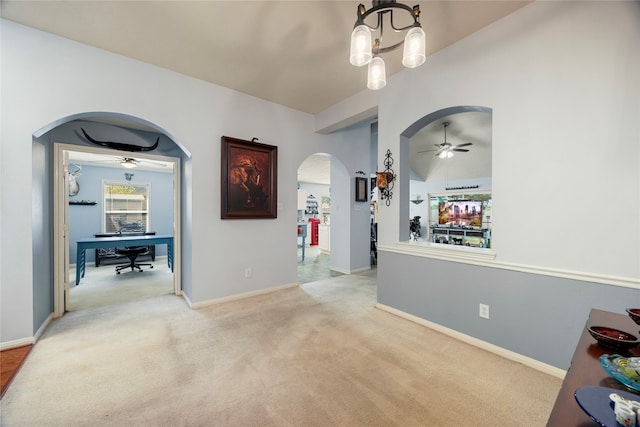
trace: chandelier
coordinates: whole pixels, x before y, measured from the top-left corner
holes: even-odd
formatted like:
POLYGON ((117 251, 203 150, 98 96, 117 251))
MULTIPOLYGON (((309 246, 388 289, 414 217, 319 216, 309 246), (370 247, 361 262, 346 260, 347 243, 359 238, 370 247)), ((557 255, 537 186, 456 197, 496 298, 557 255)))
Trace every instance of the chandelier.
POLYGON ((420 9, 418 5, 410 7, 394 0, 373 0, 371 9, 367 10, 363 4, 359 4, 357 10, 357 17, 351 37, 350 64, 357 66, 368 65, 368 75, 367 88, 374 90, 382 89, 386 84, 385 64, 380 55, 394 50, 404 45, 402 64, 408 68, 415 68, 425 63, 425 34, 421 27, 419 20, 420 9), (383 47, 383 38, 385 21, 387 21, 389 28, 397 33, 406 31, 405 39, 393 44, 383 47), (394 20, 394 11, 403 14, 408 13, 414 22, 404 26, 396 27, 394 20), (371 19, 369 21, 378 21, 374 24, 365 22, 370 16, 377 16, 377 20, 371 19), (375 36, 372 43, 372 32, 375 36))

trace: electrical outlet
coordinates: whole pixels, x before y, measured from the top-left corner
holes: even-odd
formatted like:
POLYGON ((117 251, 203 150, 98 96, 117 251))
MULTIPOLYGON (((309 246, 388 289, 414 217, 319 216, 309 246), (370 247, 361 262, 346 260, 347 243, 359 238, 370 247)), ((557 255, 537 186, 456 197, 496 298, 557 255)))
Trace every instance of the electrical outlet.
POLYGON ((252 269, 250 268, 246 268, 245 271, 245 278, 251 278, 252 276, 252 269))
POLYGON ((479 316, 482 318, 489 319, 489 306, 485 304, 479 304, 479 316))

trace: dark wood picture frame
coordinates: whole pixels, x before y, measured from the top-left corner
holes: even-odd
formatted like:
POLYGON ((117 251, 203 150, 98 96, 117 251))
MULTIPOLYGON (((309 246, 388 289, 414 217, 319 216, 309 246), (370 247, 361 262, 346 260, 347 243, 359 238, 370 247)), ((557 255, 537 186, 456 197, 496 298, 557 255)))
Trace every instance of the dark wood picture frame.
POLYGON ((277 218, 277 147, 260 143, 223 136, 221 142, 221 219, 240 219, 277 218))
POLYGON ((367 178, 355 177, 355 202, 367 202, 368 200, 367 182, 367 178))

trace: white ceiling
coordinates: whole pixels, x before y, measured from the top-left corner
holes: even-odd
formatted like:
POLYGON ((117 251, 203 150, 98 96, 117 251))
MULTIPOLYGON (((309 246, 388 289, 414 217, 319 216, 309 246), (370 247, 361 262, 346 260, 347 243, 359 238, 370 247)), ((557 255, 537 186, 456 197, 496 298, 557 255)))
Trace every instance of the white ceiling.
MULTIPOLYGON (((492 118, 491 113, 483 112, 464 112, 447 116, 431 122, 415 134, 410 141, 410 165, 415 174, 423 181, 451 181, 491 176, 492 142, 492 118), (456 152, 452 158, 442 159, 434 156, 438 149, 435 145, 443 144, 444 140, 443 122, 450 123, 447 127, 447 142, 453 145, 468 143, 473 145, 464 147, 470 151, 465 153, 456 152)), ((298 169, 298 182, 330 185, 330 168, 331 156, 324 154, 316 154, 305 159, 298 169)))
MULTIPOLYGON (((355 67, 349 64, 349 40, 360 1, 275 0, 235 1, 209 0, 138 1, 134 0, 113 1, 1 0, 0 13, 3 18, 223 86, 308 113, 315 114, 366 88, 366 67, 355 67)), ((526 5, 529 1, 448 0, 444 1, 408 1, 408 5, 420 4, 421 22, 427 36, 427 56, 434 53, 526 5)), ((473 120, 459 115, 450 128, 450 142, 456 142, 458 137, 474 143, 471 153, 479 154, 491 141, 485 129, 473 131, 473 120)), ((299 182, 329 182, 329 157, 313 156, 299 170, 299 182)), ((438 162, 427 153, 414 155, 412 165, 415 172, 424 179, 441 176, 443 162, 438 162)), ((441 121, 427 128, 414 137, 413 147, 430 146, 440 142, 441 121)), ((401 49, 384 56, 388 76, 401 70, 401 49)), ((448 160, 448 166, 464 158, 460 155, 448 160)), ((134 123, 109 123, 131 128, 134 123)), ((464 170, 470 172, 475 169, 469 165, 464 170)), ((370 8, 372 3, 364 1, 365 7, 370 8)))
POLYGON ((329 185, 330 183, 330 172, 331 156, 326 154, 314 154, 303 161, 300 167, 299 165, 297 178, 298 182, 329 185))
POLYGON ((410 147, 410 164, 413 171, 424 181, 439 181, 443 182, 491 176, 492 142, 492 114, 487 112, 465 112, 447 116, 432 122, 423 128, 411 138, 410 147), (455 152, 452 158, 444 159, 435 156, 438 149, 436 145, 444 143, 444 130, 443 123, 450 123, 447 127, 446 141, 454 146, 463 143, 469 143, 473 145, 462 147, 470 152, 455 152))
MULTIPOLYGON (((357 4, 361 2, 369 9, 371 1, 290 0, 286 1, 263 0, 141 1, 133 0, 113 1, 1 0, 0 13, 3 18, 223 86, 308 113, 315 114, 366 88, 366 67, 354 67, 349 62, 350 35, 355 21, 357 4)), ((438 51, 524 6, 530 2, 509 0, 493 1, 414 1, 406 2, 411 6, 418 3, 421 8, 421 22, 427 36, 427 56, 438 51)), ((384 56, 388 76, 401 70, 401 49, 384 56)))

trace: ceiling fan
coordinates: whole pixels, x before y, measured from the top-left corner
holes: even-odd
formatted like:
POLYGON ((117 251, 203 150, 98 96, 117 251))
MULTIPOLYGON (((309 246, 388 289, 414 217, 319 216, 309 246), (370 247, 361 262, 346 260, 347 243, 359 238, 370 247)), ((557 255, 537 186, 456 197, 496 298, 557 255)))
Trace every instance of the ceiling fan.
POLYGON ((147 159, 138 159, 131 157, 126 157, 112 156, 108 155, 109 158, 102 159, 98 160, 92 160, 86 161, 86 163, 103 164, 119 164, 123 167, 128 169, 132 169, 139 166, 144 166, 161 168, 165 168, 167 167, 166 163, 160 161, 156 161, 147 159))
POLYGON ((445 121, 443 124, 444 132, 444 142, 440 144, 433 144, 437 147, 437 150, 431 150, 419 151, 419 153, 434 151, 436 151, 435 156, 442 159, 451 158, 454 154, 454 152, 469 152, 469 150, 461 147, 467 147, 473 144, 469 142, 457 145, 453 145, 447 142, 446 134, 446 130, 450 123, 445 121))

